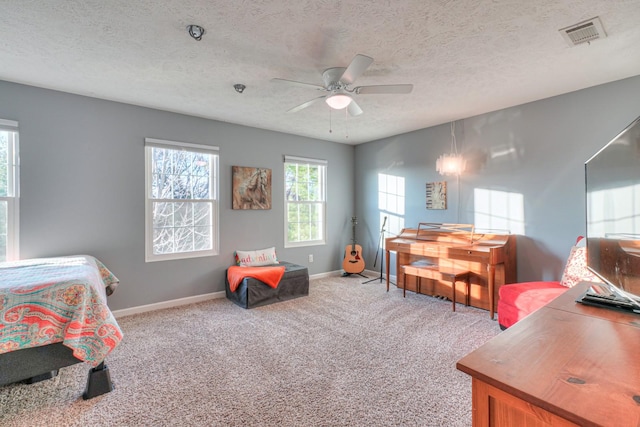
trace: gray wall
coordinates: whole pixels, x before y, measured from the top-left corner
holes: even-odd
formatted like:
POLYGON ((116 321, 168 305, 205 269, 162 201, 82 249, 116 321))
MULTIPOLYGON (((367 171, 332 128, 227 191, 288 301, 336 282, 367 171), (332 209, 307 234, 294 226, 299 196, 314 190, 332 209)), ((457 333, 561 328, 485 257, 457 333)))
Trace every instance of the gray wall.
POLYGON ((441 177, 435 170, 436 158, 451 149, 449 124, 429 128, 354 147, 15 84, 0 81, 0 118, 16 120, 20 123, 21 165, 20 246, 22 258, 41 257, 84 253, 94 255, 107 264, 123 283, 109 303, 114 310, 223 290, 224 271, 233 261, 233 250, 276 246, 279 258, 308 266, 311 274, 340 270, 345 246, 351 241, 351 215, 358 216, 357 239, 362 246, 368 270, 373 269, 380 227, 377 193, 377 173, 395 174, 406 179, 405 225, 411 228, 424 221, 473 223, 474 219, 474 187, 520 193, 524 196, 525 234, 518 237, 518 280, 559 279, 569 250, 576 236, 584 233, 584 162, 640 114, 640 77, 628 79, 459 121, 456 132, 459 148, 470 161, 470 170, 461 177, 459 187, 454 179, 441 177), (144 137, 215 145, 221 148, 220 256, 152 263, 144 263, 144 137), (328 245, 298 249, 283 249, 283 169, 282 156, 287 154, 328 159, 328 245), (231 169, 233 165, 271 168, 273 172, 273 208, 269 211, 235 211, 231 209, 231 169), (448 210, 425 210, 425 182, 446 180, 449 186, 448 210), (492 158, 490 153, 513 147, 513 154, 492 158), (308 254, 314 254, 314 263, 308 264, 308 254))
POLYGON ((120 289, 110 298, 111 309, 120 309, 224 290, 224 270, 233 263, 234 249, 247 250, 275 246, 280 259, 308 266, 311 274, 341 269, 344 246, 350 241, 350 220, 354 210, 353 181, 354 147, 241 126, 0 81, 0 118, 19 121, 21 166, 20 231, 20 257, 25 258, 78 254, 91 254, 103 261, 121 281, 120 289), (161 262, 144 263, 144 141, 147 137, 220 146, 220 256, 161 262), (284 249, 283 154, 324 159, 328 160, 328 245, 297 249, 284 249), (231 169, 233 165, 272 168, 272 209, 267 211, 239 211, 231 209, 231 169), (308 264, 308 254, 314 254, 314 263, 308 264))
POLYGON ((459 189, 455 178, 440 176, 435 169, 436 159, 451 150, 450 124, 429 128, 356 146, 356 210, 361 225, 359 236, 367 266, 372 267, 379 238, 380 224, 377 195, 377 174, 382 173, 404 177, 406 181, 405 227, 416 227, 419 222, 449 222, 474 223, 474 189, 478 188, 523 194, 525 231, 517 240, 519 281, 540 280, 559 280, 570 249, 577 236, 585 234, 584 199, 584 162, 635 119, 640 113, 640 76, 470 118, 456 122, 458 148, 470 162, 468 171, 460 178, 459 189), (447 211, 427 210, 425 206, 425 183, 446 180, 449 188, 447 211), (492 153, 504 152, 510 148, 512 154, 492 157, 492 153))

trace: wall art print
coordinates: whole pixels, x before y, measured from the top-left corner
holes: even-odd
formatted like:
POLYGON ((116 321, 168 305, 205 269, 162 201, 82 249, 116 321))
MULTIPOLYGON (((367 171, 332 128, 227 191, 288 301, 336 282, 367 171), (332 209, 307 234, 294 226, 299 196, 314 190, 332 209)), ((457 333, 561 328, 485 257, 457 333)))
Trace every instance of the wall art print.
POLYGON ((447 191, 446 180, 441 182, 434 182, 426 184, 426 209, 438 209, 442 210, 447 209, 447 191))
POLYGON ((272 197, 272 169, 263 168, 232 166, 232 180, 233 184, 232 193, 233 196, 232 205, 233 210, 266 210, 271 209, 272 197))

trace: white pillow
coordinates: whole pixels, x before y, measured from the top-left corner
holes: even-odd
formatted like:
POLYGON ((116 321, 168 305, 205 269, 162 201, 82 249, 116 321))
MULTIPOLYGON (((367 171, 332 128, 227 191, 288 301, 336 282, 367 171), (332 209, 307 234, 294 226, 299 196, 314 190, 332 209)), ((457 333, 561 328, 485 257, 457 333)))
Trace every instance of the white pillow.
POLYGON ((594 282, 600 282, 602 281, 587 268, 587 253, 586 240, 581 235, 575 245, 571 249, 570 254, 561 278, 560 284, 567 287, 573 287, 578 283, 583 281, 594 282))
POLYGON ((248 251, 237 250, 235 256, 237 266, 261 266, 274 264, 278 264, 275 247, 258 250, 248 251))

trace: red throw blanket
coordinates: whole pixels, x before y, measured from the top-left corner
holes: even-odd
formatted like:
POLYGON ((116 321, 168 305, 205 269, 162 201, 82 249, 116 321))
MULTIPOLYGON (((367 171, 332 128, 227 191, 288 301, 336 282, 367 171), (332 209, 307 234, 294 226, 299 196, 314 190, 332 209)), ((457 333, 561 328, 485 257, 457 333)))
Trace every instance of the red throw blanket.
POLYGON ((276 288, 284 274, 285 270, 285 266, 265 267, 252 267, 230 266, 227 272, 227 278, 231 292, 235 292, 238 286, 245 277, 251 277, 261 281, 273 288, 276 288))

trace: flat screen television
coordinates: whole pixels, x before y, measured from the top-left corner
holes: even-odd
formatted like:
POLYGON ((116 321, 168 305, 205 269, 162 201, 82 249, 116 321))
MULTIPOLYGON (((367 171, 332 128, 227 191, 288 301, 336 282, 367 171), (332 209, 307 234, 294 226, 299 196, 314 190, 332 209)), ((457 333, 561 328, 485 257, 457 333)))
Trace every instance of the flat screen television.
POLYGON ((623 301, 618 308, 624 308, 640 312, 640 117, 638 117, 585 163, 587 267, 608 286, 593 287, 587 294, 600 294, 609 299, 623 301))

